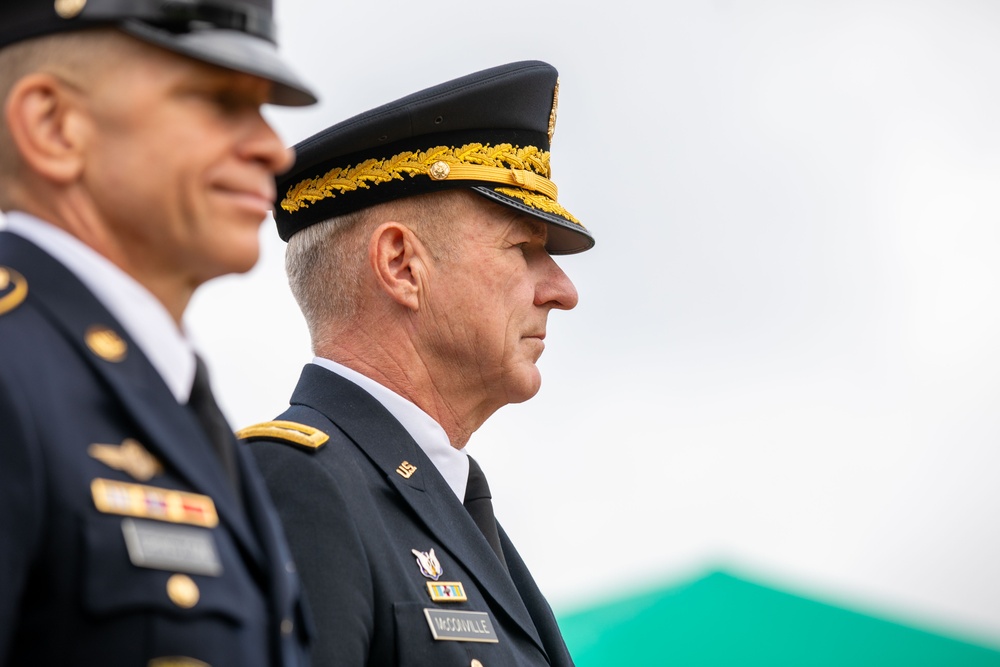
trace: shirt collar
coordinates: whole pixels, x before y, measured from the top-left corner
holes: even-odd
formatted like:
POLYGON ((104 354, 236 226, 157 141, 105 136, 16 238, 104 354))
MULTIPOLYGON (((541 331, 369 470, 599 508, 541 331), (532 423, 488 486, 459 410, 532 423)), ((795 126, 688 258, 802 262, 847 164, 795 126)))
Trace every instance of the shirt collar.
POLYGON ((336 362, 322 357, 314 357, 313 363, 333 372, 358 385, 382 404, 404 428, 431 461, 460 501, 464 502, 469 470, 468 457, 464 451, 453 447, 445 431, 435 420, 413 403, 368 377, 336 362))
POLYGON ((6 229, 32 242, 60 262, 78 278, 110 312, 139 347, 157 371, 179 403, 187 403, 195 373, 195 358, 192 346, 163 305, 142 285, 104 257, 78 239, 61 229, 23 212, 11 211, 6 214, 6 229))

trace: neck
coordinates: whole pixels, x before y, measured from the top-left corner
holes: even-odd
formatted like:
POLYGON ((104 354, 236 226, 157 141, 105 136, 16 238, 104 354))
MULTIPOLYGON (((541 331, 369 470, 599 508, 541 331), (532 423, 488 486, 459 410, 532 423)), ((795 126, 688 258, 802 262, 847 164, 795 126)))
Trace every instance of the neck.
POLYGON ((316 346, 315 351, 317 355, 337 362, 375 381, 417 405, 442 427, 454 448, 461 449, 467 444, 471 436, 497 408, 484 410, 468 395, 464 395, 454 383, 440 380, 420 356, 406 337, 397 337, 391 342, 367 339, 362 345, 352 333, 359 331, 372 331, 370 327, 357 326, 339 336, 328 336, 329 343, 316 346))
POLYGON ((174 272, 159 270, 156 262, 130 249, 122 240, 111 233, 85 197, 76 197, 70 192, 55 196, 15 202, 10 208, 22 211, 66 232, 95 251, 141 284, 161 302, 177 325, 181 326, 183 315, 197 285, 174 272))

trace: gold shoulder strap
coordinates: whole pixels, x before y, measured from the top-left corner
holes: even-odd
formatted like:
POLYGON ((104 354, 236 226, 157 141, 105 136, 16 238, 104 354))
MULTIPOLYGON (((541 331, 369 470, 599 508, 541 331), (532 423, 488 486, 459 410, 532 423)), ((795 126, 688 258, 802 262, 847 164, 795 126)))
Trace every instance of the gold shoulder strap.
POLYGON ((295 422, 278 420, 261 423, 244 428, 236 432, 237 438, 249 442, 260 440, 272 440, 299 446, 310 451, 317 451, 324 446, 329 439, 329 435, 316 428, 295 422))

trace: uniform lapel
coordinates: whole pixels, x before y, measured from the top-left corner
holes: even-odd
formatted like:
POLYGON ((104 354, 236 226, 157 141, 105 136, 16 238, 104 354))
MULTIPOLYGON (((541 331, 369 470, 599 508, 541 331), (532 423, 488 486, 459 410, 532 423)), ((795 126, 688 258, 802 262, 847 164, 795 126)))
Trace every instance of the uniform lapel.
POLYGON ((0 264, 10 266, 25 276, 28 284, 28 297, 55 325, 105 383, 143 431, 140 441, 197 491, 212 497, 221 520, 225 522, 251 556, 259 561, 261 554, 237 498, 225 482, 226 477, 221 464, 191 411, 180 405, 140 349, 110 313, 72 273, 37 246, 14 234, 0 233, 0 264), (96 325, 110 328, 125 341, 128 350, 124 359, 115 363, 101 358, 86 345, 87 330, 96 325))
POLYGON ((551 608, 541 592, 520 556, 502 527, 498 525, 501 543, 512 579, 527 607, 542 640, 552 667, 572 667, 573 664, 551 608))
POLYGON ((475 579, 484 595, 491 598, 544 652, 544 647, 530 616, 511 578, 470 516, 428 458, 397 421, 379 402, 358 386, 334 373, 315 365, 306 365, 291 402, 317 409, 342 429, 381 471, 432 533, 475 579), (396 470, 405 460, 417 468, 408 479, 396 470))

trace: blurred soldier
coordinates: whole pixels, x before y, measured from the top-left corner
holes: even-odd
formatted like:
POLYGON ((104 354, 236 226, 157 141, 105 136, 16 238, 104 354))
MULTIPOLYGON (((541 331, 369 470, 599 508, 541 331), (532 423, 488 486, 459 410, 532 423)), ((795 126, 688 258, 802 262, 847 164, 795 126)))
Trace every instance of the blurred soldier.
POLYGON ((275 513, 253 462, 232 437, 210 393, 207 377, 181 327, 181 317, 196 287, 215 276, 248 270, 258 258, 258 230, 274 196, 273 176, 289 167, 293 158, 259 113, 263 102, 300 106, 316 100, 276 54, 270 0, 161 0, 16 0, 0 6, 0 206, 8 226, 0 238, 0 665, 251 666, 303 664, 306 643, 299 584, 275 513))
POLYGON ((244 429, 279 508, 317 623, 314 665, 512 666, 572 664, 553 614, 514 547, 496 523, 484 474, 463 449, 473 432, 499 407, 531 398, 541 385, 536 362, 543 349, 549 311, 575 307, 578 293, 550 255, 582 252, 594 244, 589 232, 558 203, 549 168, 549 146, 556 116, 557 72, 544 62, 521 62, 487 70, 415 94, 340 123, 299 144, 296 167, 279 181, 280 209, 276 209, 279 234, 289 242, 287 262, 292 290, 307 320, 317 358, 303 372, 289 409, 275 421, 244 429))

